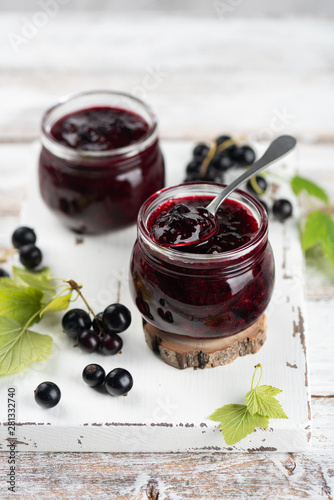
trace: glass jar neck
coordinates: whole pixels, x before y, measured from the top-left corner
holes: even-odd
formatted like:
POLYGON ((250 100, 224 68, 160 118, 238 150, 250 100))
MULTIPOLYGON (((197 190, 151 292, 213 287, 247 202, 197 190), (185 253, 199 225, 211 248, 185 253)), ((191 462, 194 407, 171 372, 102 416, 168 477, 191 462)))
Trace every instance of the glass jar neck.
POLYGON ((234 250, 213 254, 201 254, 186 252, 181 252, 174 248, 161 246, 153 240, 147 228, 147 223, 151 215, 161 204, 170 199, 181 198, 188 196, 203 195, 215 196, 221 191, 222 186, 217 184, 199 183, 194 182, 164 189, 149 198, 142 206, 138 216, 138 243, 153 266, 163 268, 171 273, 181 266, 186 273, 187 268, 193 277, 195 269, 202 273, 204 269, 216 269, 219 274, 224 276, 241 272, 251 268, 264 252, 268 242, 268 221, 266 213, 262 205, 247 193, 237 190, 229 197, 242 204, 251 211, 258 224, 258 231, 249 242, 234 250))
POLYGON ((158 135, 156 118, 153 112, 143 101, 125 93, 106 91, 95 91, 78 93, 62 98, 57 104, 46 111, 42 118, 41 133, 40 139, 43 147, 52 154, 57 157, 75 163, 79 163, 88 167, 94 165, 99 161, 103 166, 103 160, 125 161, 130 160, 140 153, 147 150, 157 141, 158 135), (66 116, 76 112, 93 106, 108 107, 117 107, 137 114, 144 119, 148 126, 148 129, 144 136, 134 143, 124 147, 100 151, 91 151, 76 149, 72 148, 61 143, 52 136, 51 131, 53 126, 57 121, 66 116))

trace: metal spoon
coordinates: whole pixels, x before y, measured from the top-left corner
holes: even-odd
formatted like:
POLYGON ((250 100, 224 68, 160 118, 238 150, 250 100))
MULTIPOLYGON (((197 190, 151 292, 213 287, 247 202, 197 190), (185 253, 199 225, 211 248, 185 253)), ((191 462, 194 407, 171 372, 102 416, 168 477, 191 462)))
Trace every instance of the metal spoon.
POLYGON ((287 135, 282 135, 275 139, 270 145, 261 158, 256 161, 252 166, 230 184, 218 195, 210 203, 205 209, 215 217, 220 206, 227 197, 232 192, 244 182, 251 178, 257 173, 277 160, 283 157, 293 149, 296 144, 296 140, 294 137, 287 135))
POLYGON ((270 145, 262 157, 255 162, 251 167, 229 185, 218 195, 211 201, 207 207, 196 207, 192 210, 187 208, 188 213, 181 214, 183 221, 183 230, 179 233, 172 233, 174 239, 167 241, 157 238, 155 239, 165 246, 172 247, 181 246, 194 245, 211 237, 218 230, 216 214, 220 206, 229 195, 244 182, 251 178, 257 173, 277 160, 283 157, 295 147, 297 140, 293 137, 286 134, 275 139, 270 145))

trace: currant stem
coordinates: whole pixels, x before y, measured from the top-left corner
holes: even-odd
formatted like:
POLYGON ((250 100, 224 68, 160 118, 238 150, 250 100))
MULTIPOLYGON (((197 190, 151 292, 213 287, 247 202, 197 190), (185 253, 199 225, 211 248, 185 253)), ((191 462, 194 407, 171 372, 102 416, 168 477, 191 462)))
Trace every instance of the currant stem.
POLYGON ((200 171, 200 177, 204 177, 211 161, 217 152, 221 152, 233 145, 237 144, 240 140, 244 140, 246 136, 240 136, 236 138, 232 138, 225 141, 218 146, 217 145, 216 141, 212 141, 211 144, 210 148, 207 154, 203 160, 202 163, 200 171))
POLYGON ((263 189, 262 190, 258 184, 256 177, 257 176, 255 176, 250 179, 250 182, 255 192, 259 195, 263 195, 265 191, 263 189))
POLYGON ((100 326, 99 320, 83 295, 81 291, 82 285, 77 284, 74 280, 67 280, 69 281, 64 281, 69 284, 71 288, 77 292, 78 296, 82 299, 89 311, 95 319, 100 331, 99 336, 101 336, 103 332, 103 330, 102 326, 100 326))
POLYGON ((216 142, 212 140, 211 145, 206 157, 204 159, 201 166, 200 172, 200 176, 203 177, 204 177, 207 171, 209 165, 216 152, 217 148, 216 142))
POLYGON ((18 249, 14 248, 10 248, 12 249, 5 250, 1 256, 0 259, 0 263, 5 263, 7 261, 7 257, 8 257, 17 253, 18 251, 18 249))
POLYGON ((255 375, 258 369, 260 368, 261 371, 259 379, 255 387, 255 389, 257 388, 261 380, 262 376, 262 366, 260 363, 258 364, 254 367, 255 369, 252 379, 251 386, 251 391, 253 388, 253 386, 255 375))

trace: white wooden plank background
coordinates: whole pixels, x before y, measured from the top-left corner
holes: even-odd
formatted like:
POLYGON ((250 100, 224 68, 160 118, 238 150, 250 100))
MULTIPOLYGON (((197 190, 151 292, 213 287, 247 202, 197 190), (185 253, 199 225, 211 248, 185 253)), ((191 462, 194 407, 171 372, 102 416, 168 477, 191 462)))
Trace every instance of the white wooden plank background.
MULTIPOLYGON (((170 71, 170 79, 165 78, 143 96, 158 112, 163 137, 196 139, 216 135, 221 132, 258 134, 264 129, 268 130, 275 109, 285 109, 292 114, 297 105, 299 113, 279 131, 293 133, 300 139, 299 158, 295 161, 300 172, 313 177, 334 196, 333 147, 333 123, 330 119, 333 96, 333 20, 329 19, 247 20, 223 19, 202 20, 143 15, 119 17, 95 14, 83 15, 79 12, 72 16, 57 16, 15 55, 7 39, 8 31, 21 30, 21 15, 1 14, 0 89, 2 112, 0 118, 1 219, 0 240, 5 242, 6 237, 17 224, 19 211, 27 181, 26 158, 30 140, 36 139, 41 112, 60 95, 85 88, 118 87, 129 91, 143 86, 148 69, 157 64, 170 71), (182 107, 186 99, 188 108, 182 107)), ((334 393, 332 326, 334 322, 334 280, 327 268, 321 273, 312 259, 307 268, 307 302, 309 326, 310 377, 312 382, 313 446, 311 453, 272 455, 261 453, 248 457, 210 455, 193 456, 161 454, 156 455, 118 454, 20 454, 18 486, 22 498, 77 498, 84 495, 105 498, 136 499, 140 498, 195 499, 246 498, 329 498, 333 497, 334 393)), ((6 494, 1 483, 1 497, 6 494)))
MULTIPOLYGON (((306 15, 319 16, 333 15, 334 12, 332 3, 328 1, 314 2, 303 2, 299 0, 282 0, 279 2, 268 2, 265 0, 254 0, 250 2, 239 1, 221 2, 217 1, 207 2, 207 0, 128 0, 121 2, 114 0, 63 0, 58 4, 62 4, 61 8, 66 11, 92 11, 101 10, 105 12, 115 12, 126 14, 130 11, 133 12, 156 12, 180 14, 187 15, 192 14, 212 16, 217 15, 217 7, 221 9, 229 17, 255 17, 278 16, 285 17, 295 15, 308 16, 306 15)), ((20 11, 31 12, 35 12, 42 9, 38 0, 33 0, 28 3, 24 0, 15 0, 15 3, 2 2, 0 5, 0 10, 20 12, 20 11)))

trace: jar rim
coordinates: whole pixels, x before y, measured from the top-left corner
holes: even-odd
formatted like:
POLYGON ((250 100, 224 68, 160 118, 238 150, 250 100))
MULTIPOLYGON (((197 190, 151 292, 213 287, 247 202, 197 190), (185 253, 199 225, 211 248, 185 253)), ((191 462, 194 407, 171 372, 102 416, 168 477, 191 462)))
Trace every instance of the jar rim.
MULTIPOLYGON (((160 197, 169 192, 181 188, 185 189, 189 188, 189 195, 196 194, 196 189, 201 186, 208 189, 208 194, 217 195, 226 185, 215 183, 209 183, 201 181, 196 181, 167 187, 158 191, 152 195, 144 202, 139 211, 137 221, 138 235, 140 234, 147 246, 156 253, 170 261, 181 260, 185 263, 201 263, 205 262, 218 263, 230 262, 246 257, 262 245, 268 234, 268 219, 267 214, 262 204, 251 195, 237 188, 228 198, 235 199, 236 195, 244 199, 253 206, 258 213, 259 217, 259 227, 255 236, 248 242, 235 249, 216 254, 199 254, 187 252, 181 252, 171 247, 164 247, 152 239, 146 225, 149 217, 145 217, 151 205, 160 197)), ((178 196, 172 196, 166 199, 176 199, 178 196)), ((197 194, 204 194, 204 192, 197 192, 197 194)))
MULTIPOLYGON (((77 159, 88 160, 101 159, 120 156, 125 157, 131 157, 148 148, 157 138, 157 119, 155 114, 149 106, 142 100, 129 93, 113 90, 98 89, 94 90, 84 91, 68 94, 62 97, 52 106, 47 109, 42 116, 40 140, 43 146, 57 156, 66 159, 77 159), (134 103, 146 113, 150 120, 148 131, 137 141, 132 144, 118 148, 99 151, 92 151, 72 148, 61 143, 51 135, 51 126, 57 121, 52 122, 52 118, 57 114, 59 110, 67 104, 73 102, 78 99, 95 96, 104 96, 109 97, 117 97, 121 100, 128 100, 134 103)), ((67 114, 59 115, 58 119, 67 114)), ((78 110, 83 108, 79 106, 78 110)), ((103 105, 102 100, 100 105, 103 105)))

